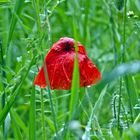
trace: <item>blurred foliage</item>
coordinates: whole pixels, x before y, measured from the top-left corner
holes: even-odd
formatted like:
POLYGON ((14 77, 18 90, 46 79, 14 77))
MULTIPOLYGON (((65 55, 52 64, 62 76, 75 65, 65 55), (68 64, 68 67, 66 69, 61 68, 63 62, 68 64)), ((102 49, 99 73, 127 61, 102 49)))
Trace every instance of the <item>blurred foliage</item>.
POLYGON ((73 26, 73 21, 75 21, 75 28, 77 32, 76 38, 85 46, 89 57, 98 67, 101 71, 103 76, 102 81, 98 84, 84 89, 80 89, 80 94, 84 94, 82 99, 80 99, 77 106, 76 119, 69 122, 67 119, 69 112, 70 91, 51 91, 53 104, 55 112, 56 122, 58 129, 58 139, 72 139, 74 140, 81 139, 85 140, 90 139, 97 139, 118 140, 122 139, 127 140, 131 139, 138 140, 140 139, 139 129, 140 129, 139 121, 140 111, 140 24, 140 1, 138 0, 83 0, 24 0, 2 0, 0 3, 0 104, 0 118, 4 119, 0 121, 2 125, 3 121, 6 124, 0 126, 0 139, 6 138, 10 140, 29 139, 34 139, 34 134, 37 139, 51 139, 55 138, 55 130, 49 96, 47 90, 40 91, 38 87, 33 88, 33 82, 38 70, 41 66, 44 58, 52 44, 62 37, 66 36, 75 38, 73 26), (108 83, 108 87, 105 91, 105 96, 101 97, 104 88, 108 83), (99 111, 92 114, 92 110, 96 107, 99 111), (123 52, 125 57, 125 61, 122 61, 123 52), (5 106, 6 113, 3 113, 3 106, 5 106), (44 110, 42 110, 42 100, 44 105, 44 110), (44 113, 44 121, 41 119, 44 113), (89 120, 91 124, 87 128, 89 120), (36 118, 31 119, 34 114, 36 118), (42 129, 43 125, 45 126, 45 130, 42 129), (12 104, 8 106, 7 102, 12 104), (36 124, 32 125, 33 121, 36 124))

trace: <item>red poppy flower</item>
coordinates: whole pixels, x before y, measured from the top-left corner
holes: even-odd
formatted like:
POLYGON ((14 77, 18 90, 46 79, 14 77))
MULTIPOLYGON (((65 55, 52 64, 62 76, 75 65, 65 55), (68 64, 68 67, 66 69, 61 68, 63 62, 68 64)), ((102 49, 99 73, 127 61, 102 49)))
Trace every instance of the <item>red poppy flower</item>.
MULTIPOLYGON (((49 52, 46 56, 45 61, 46 66, 51 89, 70 89, 71 87, 73 70, 74 66, 75 51, 74 44, 74 39, 66 37, 65 37, 63 38, 62 38, 57 42, 53 45, 49 52)), ((88 57, 86 54, 86 52, 84 46, 78 42, 78 58, 80 77, 80 87, 83 87, 94 84, 100 80, 101 78, 101 74, 97 67, 96 67, 88 57)), ((43 65, 35 79, 34 84, 40 86, 41 88, 45 88, 46 86, 46 80, 44 72, 44 67, 43 65)))

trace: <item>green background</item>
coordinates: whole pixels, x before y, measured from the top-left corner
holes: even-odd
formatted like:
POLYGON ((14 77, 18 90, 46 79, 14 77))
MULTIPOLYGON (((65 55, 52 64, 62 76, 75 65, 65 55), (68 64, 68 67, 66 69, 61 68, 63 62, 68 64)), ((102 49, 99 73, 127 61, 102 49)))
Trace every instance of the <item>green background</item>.
POLYGON ((127 140, 140 140, 140 98, 140 11, 140 0, 46 0, 2 0, 0 3, 0 103, 0 139, 17 140, 35 139, 40 140, 58 139, 59 140, 76 140, 80 139, 87 140, 93 139, 94 140, 118 140, 122 139, 127 140), (60 90, 51 90, 47 88, 42 90, 38 87, 34 87, 33 83, 34 79, 37 74, 39 69, 42 65, 44 58, 52 45, 61 38, 66 36, 73 38, 79 41, 85 46, 88 56, 96 65, 100 70, 102 74, 102 80, 96 85, 86 88, 80 88, 76 85, 78 77, 78 68, 76 63, 75 66, 72 88, 66 91, 60 90))

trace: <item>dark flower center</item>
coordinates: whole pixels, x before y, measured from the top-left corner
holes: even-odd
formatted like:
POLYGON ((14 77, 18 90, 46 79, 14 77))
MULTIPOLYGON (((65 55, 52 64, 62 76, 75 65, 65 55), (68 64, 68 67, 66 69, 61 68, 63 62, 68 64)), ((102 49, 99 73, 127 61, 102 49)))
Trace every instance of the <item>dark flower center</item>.
POLYGON ((70 44, 67 42, 65 48, 66 51, 69 51, 71 48, 70 44))

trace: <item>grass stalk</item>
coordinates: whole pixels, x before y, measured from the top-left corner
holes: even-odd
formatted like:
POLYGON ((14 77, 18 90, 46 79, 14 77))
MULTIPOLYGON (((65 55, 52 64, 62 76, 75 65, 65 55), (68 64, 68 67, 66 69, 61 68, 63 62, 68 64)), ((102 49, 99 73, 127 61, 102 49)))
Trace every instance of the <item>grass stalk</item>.
POLYGON ((120 82, 119 85, 120 83, 119 88, 119 95, 118 108, 118 115, 117 113, 118 117, 117 115, 117 121, 118 119, 117 124, 118 129, 119 131, 121 127, 120 122, 120 117, 121 109, 121 105, 122 91, 122 78, 120 78, 120 82))
POLYGON ((29 122, 29 139, 31 140, 35 140, 36 138, 36 106, 35 97, 36 91, 35 93, 35 88, 33 85, 33 88, 30 99, 30 107, 29 122))
POLYGON ((116 102, 118 97, 118 95, 115 95, 113 99, 113 116, 115 120, 117 117, 116 102))
POLYGON ((7 52, 9 47, 10 42, 12 39, 12 38, 14 31, 17 21, 17 16, 20 16, 24 3, 24 1, 22 0, 23 1, 17 0, 16 0, 15 7, 14 5, 14 10, 12 16, 10 24, 8 37, 7 40, 7 52))
POLYGON ((125 62, 125 57, 126 43, 126 36, 125 38, 126 34, 126 12, 127 8, 126 4, 127 0, 124 0, 124 5, 123 18, 123 43, 122 56, 122 63, 125 62))
MULTIPOLYGON (((122 58, 122 63, 126 62, 125 61, 125 57, 126 45, 126 36, 125 38, 126 34, 126 18, 127 4, 127 0, 124 0, 124 4, 123 19, 123 43, 122 58)), ((131 94, 128 83, 128 78, 126 74, 125 79, 125 83, 128 96, 128 102, 130 111, 131 119, 132 124, 134 120, 133 117, 133 112, 131 100, 131 94)))
POLYGON ((112 41, 113 50, 114 56, 114 66, 116 66, 118 61, 118 56, 116 43, 116 39, 115 24, 114 17, 113 16, 112 3, 109 3, 105 0, 103 0, 103 1, 106 6, 108 15, 109 15, 110 19, 111 27, 112 41))
POLYGON ((41 23, 39 15, 39 0, 34 0, 32 1, 35 12, 36 20, 37 27, 38 31, 39 37, 41 37, 41 23))
POLYGON ((126 89, 128 96, 128 102, 130 113, 130 115, 131 123, 135 122, 134 121, 133 114, 133 110, 131 100, 131 94, 130 89, 128 83, 128 76, 126 76, 125 79, 126 89))
POLYGON ((46 139, 45 134, 46 134, 45 129, 45 125, 44 112, 44 99, 43 95, 44 97, 43 92, 41 88, 41 115, 42 129, 42 140, 45 140, 46 139))
MULTIPOLYGON (((121 62, 124 63, 125 61, 126 44, 126 36, 125 38, 126 34, 126 18, 127 4, 127 0, 124 0, 124 4, 123 17, 123 38, 122 42, 123 44, 123 48, 121 52, 122 53, 121 58, 121 62)), ((128 100, 129 98, 128 102, 130 111, 131 118, 131 122, 133 122, 133 112, 132 108, 131 99, 130 90, 128 85, 128 81, 127 74, 124 78, 126 87, 126 89, 128 96, 128 100)), ((120 78, 120 85, 119 100, 118 115, 118 129, 120 129, 120 116, 121 104, 122 90, 122 82, 123 78, 120 78)))
POLYGON ((124 104, 122 102, 122 109, 124 113, 124 117, 126 121, 127 128, 129 128, 129 121, 128 117, 126 113, 124 104))

